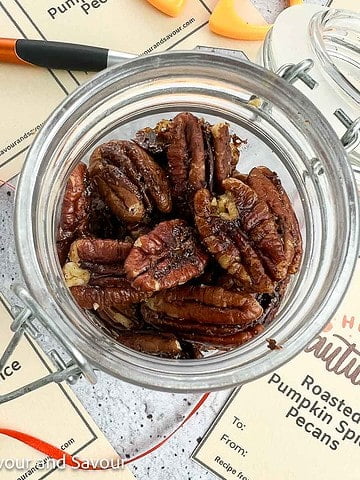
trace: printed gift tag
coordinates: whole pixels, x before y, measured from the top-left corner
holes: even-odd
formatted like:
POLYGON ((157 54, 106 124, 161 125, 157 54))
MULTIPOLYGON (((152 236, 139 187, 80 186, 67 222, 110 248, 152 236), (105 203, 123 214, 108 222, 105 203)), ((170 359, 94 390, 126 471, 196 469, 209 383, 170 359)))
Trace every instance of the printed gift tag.
MULTIPOLYGON (((66 384, 57 384, 53 383, 10 402, 0 405, 0 428, 17 430, 39 438, 82 460, 87 461, 99 466, 116 465, 118 461, 118 456, 71 390, 66 384)), ((89 478, 90 472, 68 468, 64 471, 62 466, 26 445, 14 439, 0 435, 0 480, 41 480, 46 478, 52 480, 66 479, 67 480, 89 478)), ((12 391, 50 373, 55 369, 30 337, 25 336, 0 374, 0 395, 12 391)), ((12 319, 7 307, 0 295, 0 351, 3 352, 12 335, 9 327, 12 319)), ((105 479, 130 480, 135 478, 126 467, 92 474, 105 479)))
POLYGON ((313 479, 320 480, 358 480, 360 476, 359 470, 360 448, 360 323, 359 310, 360 262, 359 260, 351 286, 335 317, 302 353, 285 366, 262 378, 235 391, 193 455, 193 459, 223 479, 260 480, 270 479, 293 480, 313 479))

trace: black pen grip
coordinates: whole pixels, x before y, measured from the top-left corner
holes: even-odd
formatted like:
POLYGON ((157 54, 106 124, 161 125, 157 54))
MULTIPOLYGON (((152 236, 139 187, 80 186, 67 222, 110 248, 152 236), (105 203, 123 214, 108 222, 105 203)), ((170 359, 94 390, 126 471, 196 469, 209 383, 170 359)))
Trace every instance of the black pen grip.
POLYGON ((43 67, 54 69, 89 71, 100 71, 107 67, 108 50, 103 48, 60 42, 22 39, 17 39, 15 47, 17 56, 29 63, 43 67))

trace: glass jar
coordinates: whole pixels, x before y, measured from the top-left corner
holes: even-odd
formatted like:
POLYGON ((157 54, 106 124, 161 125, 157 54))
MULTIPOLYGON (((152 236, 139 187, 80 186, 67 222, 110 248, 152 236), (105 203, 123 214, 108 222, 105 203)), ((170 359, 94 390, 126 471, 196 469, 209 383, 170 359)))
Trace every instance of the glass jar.
POLYGON ((70 95, 52 114, 33 143, 22 171, 17 193, 15 223, 17 253, 29 294, 27 302, 57 336, 71 346, 73 352, 80 352, 94 367, 126 381, 151 388, 172 391, 200 391, 221 389, 253 380, 280 366, 301 351, 332 317, 348 286, 357 256, 359 239, 358 199, 352 171, 346 159, 346 152, 326 119, 302 93, 281 78, 261 67, 233 57, 194 51, 174 51, 135 59, 104 71, 70 95), (110 138, 131 138, 138 128, 155 124, 160 118, 170 118, 180 111, 190 111, 213 122, 226 120, 239 137, 248 140, 249 149, 242 153, 239 169, 245 173, 254 165, 264 164, 277 172, 296 210, 304 242, 304 255, 300 272, 292 281, 277 317, 265 332, 240 348, 195 360, 177 360, 153 357, 126 348, 101 329, 92 316, 78 307, 64 283, 55 248, 56 232, 65 184, 76 163, 87 158, 96 145, 110 138), (285 348, 270 352, 265 338, 273 338, 285 348), (255 95, 259 101, 252 101, 255 95))
POLYGON ((313 60, 313 66, 308 72, 316 83, 315 88, 309 89, 303 82, 297 82, 296 86, 317 106, 333 127, 337 135, 341 137, 348 153, 349 159, 356 174, 357 181, 360 189, 360 33, 360 14, 351 11, 331 9, 315 5, 306 4, 285 10, 280 14, 262 46, 259 55, 258 62, 266 68, 275 72, 284 64, 297 64, 305 59, 313 60), (347 132, 352 123, 355 134, 347 132))

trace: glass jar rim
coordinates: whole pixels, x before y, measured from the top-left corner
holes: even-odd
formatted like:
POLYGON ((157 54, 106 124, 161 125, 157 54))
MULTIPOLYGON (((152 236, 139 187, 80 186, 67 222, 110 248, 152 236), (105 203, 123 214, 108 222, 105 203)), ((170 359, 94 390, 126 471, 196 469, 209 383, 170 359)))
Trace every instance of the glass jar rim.
POLYGON ((344 94, 360 105, 360 91, 349 79, 344 76, 331 57, 327 42, 333 47, 333 53, 339 48, 341 48, 341 58, 347 62, 352 64, 356 63, 360 73, 360 15, 352 11, 332 9, 324 12, 322 11, 315 13, 311 19, 309 25, 309 36, 311 46, 318 59, 320 64, 324 70, 335 83, 336 85, 340 87, 344 94), (353 45, 347 40, 351 31, 358 40, 359 46, 353 45))
MULTIPOLYGON (((81 86, 65 100, 52 114, 38 135, 29 152, 20 178, 16 201, 15 226, 16 246, 21 268, 29 291, 39 304, 43 303, 50 322, 54 323, 63 333, 94 365, 102 370, 131 382, 149 387, 173 391, 219 389, 252 380, 280 366, 298 353, 321 329, 336 309, 345 292, 355 265, 359 243, 358 222, 358 205, 355 182, 343 148, 327 121, 310 101, 296 89, 274 74, 256 65, 234 58, 220 56, 215 53, 173 51, 134 59, 102 72, 89 82, 81 86), (45 272, 39 265, 39 235, 48 235, 36 227, 43 224, 33 216, 39 207, 36 203, 45 183, 40 171, 47 161, 48 150, 63 140, 58 133, 69 127, 80 115, 80 111, 106 91, 115 91, 121 82, 126 82, 127 88, 131 90, 131 81, 139 72, 152 79, 152 86, 161 81, 155 74, 162 68, 172 72, 175 66, 185 65, 189 71, 205 70, 218 76, 220 71, 231 74, 240 83, 251 87, 260 97, 276 99, 277 106, 288 115, 309 138, 316 136, 324 139, 323 152, 339 175, 337 181, 348 203, 349 220, 344 222, 344 238, 347 242, 342 259, 342 264, 336 276, 338 282, 336 295, 330 295, 318 316, 304 329, 299 328, 293 338, 289 339, 285 348, 270 356, 264 343, 261 347, 249 344, 241 353, 241 369, 239 349, 221 355, 197 360, 174 360, 152 357, 119 346, 118 351, 122 356, 121 370, 105 351, 99 358, 96 346, 81 337, 66 315, 71 311, 72 317, 78 313, 74 308, 61 304, 62 298, 51 298, 44 276, 49 274, 53 282, 61 278, 53 272, 45 272), (308 127, 308 118, 312 119, 312 132, 308 127), (218 370, 223 373, 220 379, 218 370)), ((333 292, 335 284, 328 287, 333 292)))

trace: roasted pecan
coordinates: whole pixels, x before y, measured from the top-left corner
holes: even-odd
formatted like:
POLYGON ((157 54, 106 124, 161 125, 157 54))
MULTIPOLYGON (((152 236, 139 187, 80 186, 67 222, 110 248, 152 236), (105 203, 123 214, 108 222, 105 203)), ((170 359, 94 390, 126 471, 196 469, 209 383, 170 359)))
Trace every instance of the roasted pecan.
POLYGON ((238 144, 234 142, 237 137, 230 137, 228 125, 223 123, 212 126, 189 113, 179 113, 168 126, 168 141, 167 156, 169 173, 175 201, 187 212, 188 202, 192 202, 193 196, 196 191, 206 186, 211 190, 221 188, 221 182, 233 173, 239 158, 238 144))
POLYGON ((57 237, 57 250, 61 266, 65 263, 69 250, 70 245, 74 239, 88 233, 88 220, 90 200, 90 190, 87 167, 84 163, 79 163, 72 172, 67 183, 63 200, 61 213, 57 237))
POLYGON ((214 254, 221 266, 227 270, 246 288, 253 291, 270 292, 274 290, 274 282, 282 280, 286 277, 290 263, 282 234, 279 230, 277 219, 270 209, 267 202, 249 186, 238 179, 228 178, 223 181, 225 194, 217 198, 212 198, 207 190, 200 190, 195 196, 195 205, 196 223, 200 234, 209 251, 214 254))
POLYGON ((211 254, 215 256, 221 267, 228 271, 246 289, 250 291, 269 292, 273 291, 274 287, 273 282, 265 271, 261 260, 244 233, 241 226, 236 205, 232 197, 227 194, 222 195, 219 200, 211 196, 210 192, 206 189, 201 189, 196 193, 194 201, 195 217, 195 222, 203 242, 211 254))
POLYGON ((126 331, 117 334, 116 339, 121 343, 129 348, 148 354, 174 358, 182 356, 182 348, 180 343, 174 335, 170 333, 148 332, 147 331, 141 332, 133 332, 126 331))
POLYGON ((72 294, 80 307, 86 309, 105 309, 109 307, 118 306, 121 308, 140 302, 145 298, 145 294, 138 290, 134 289, 126 279, 118 279, 118 287, 107 287, 91 286, 87 285, 83 286, 75 286, 70 289, 72 294))
POLYGON ((174 199, 179 203, 186 203, 197 190, 205 186, 205 151, 202 130, 200 120, 189 113, 185 112, 177 115, 171 123, 169 134, 169 146, 167 150, 167 155, 168 167, 174 199))
POLYGON ((251 170, 247 178, 247 184, 256 191, 257 195, 262 201, 266 202, 270 210, 275 217, 276 222, 283 239, 284 251, 287 264, 287 273, 292 274, 297 272, 301 263, 302 253, 302 240, 297 219, 290 201, 281 184, 281 182, 277 175, 266 167, 256 167, 251 170))
POLYGON ((220 123, 211 127, 211 130, 213 137, 215 160, 215 177, 218 189, 221 189, 222 185, 222 181, 231 176, 236 167, 239 160, 239 151, 237 146, 233 140, 238 137, 231 137, 229 131, 228 125, 224 123, 220 123))
POLYGON ((183 333, 180 338, 187 340, 218 348, 220 350, 225 350, 240 346, 249 341, 257 335, 261 333, 265 330, 264 325, 257 325, 253 326, 232 335, 213 336, 209 335, 203 335, 196 333, 183 333))
POLYGON ((260 305, 252 295, 235 292, 227 291, 220 287, 198 286, 183 286, 161 292, 153 297, 148 299, 146 303, 148 307, 155 311, 164 313, 169 316, 174 318, 203 323, 209 323, 219 325, 237 325, 244 326, 252 324, 261 317, 263 311, 260 305))
MULTIPOLYGON (((124 265, 124 260, 132 248, 132 243, 109 239, 87 238, 83 238, 77 240, 71 244, 69 255, 70 261, 76 264, 81 268, 89 272, 90 276, 88 283, 92 285, 113 286, 113 282, 109 282, 107 277, 121 276, 125 276, 124 265)), ((67 286, 73 286, 69 284, 67 286)))
POLYGON ((87 238, 77 239, 71 246, 69 256, 71 261, 79 263, 84 262, 89 262, 103 264, 111 264, 125 261, 132 247, 132 243, 109 239, 87 238))
POLYGON ((172 220, 159 224, 152 232, 137 239, 125 262, 125 270, 134 287, 145 292, 151 292, 173 287, 184 283, 191 279, 200 275, 203 271, 207 262, 207 256, 198 245, 194 236, 193 229, 189 227, 184 220, 172 220))
MULTIPOLYGON (((220 325, 212 323, 202 323, 193 321, 189 321, 182 318, 181 319, 172 317, 164 313, 153 310, 144 303, 141 308, 142 317, 146 323, 157 329, 164 331, 169 331, 181 336, 182 333, 195 333, 205 335, 213 335, 217 336, 234 334, 244 329, 241 325, 220 325)), ((205 317, 204 321, 206 321, 205 317)))
POLYGON ((133 330, 138 329, 142 327, 142 323, 139 319, 136 306, 132 304, 132 306, 124 308, 120 308, 119 306, 114 306, 96 310, 96 314, 101 318, 103 323, 109 330, 117 332, 124 329, 133 330))
POLYGON ((91 177, 97 185, 100 194, 104 201, 118 217, 129 223, 136 223, 144 220, 152 211, 155 205, 162 213, 170 212, 172 207, 170 189, 164 171, 144 150, 133 142, 125 141, 111 141, 96 148, 90 159, 89 172, 91 177))

